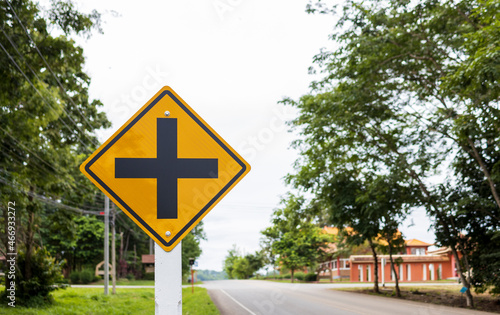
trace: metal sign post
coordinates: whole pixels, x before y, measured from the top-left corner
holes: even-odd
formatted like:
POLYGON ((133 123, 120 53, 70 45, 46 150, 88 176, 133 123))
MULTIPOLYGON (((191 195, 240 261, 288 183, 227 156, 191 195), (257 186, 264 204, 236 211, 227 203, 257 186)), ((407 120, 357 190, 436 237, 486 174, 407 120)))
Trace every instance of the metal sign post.
POLYGON ((171 251, 167 252, 155 242, 155 315, 162 315, 166 314, 171 315, 182 315, 182 246, 182 242, 179 242, 171 251))

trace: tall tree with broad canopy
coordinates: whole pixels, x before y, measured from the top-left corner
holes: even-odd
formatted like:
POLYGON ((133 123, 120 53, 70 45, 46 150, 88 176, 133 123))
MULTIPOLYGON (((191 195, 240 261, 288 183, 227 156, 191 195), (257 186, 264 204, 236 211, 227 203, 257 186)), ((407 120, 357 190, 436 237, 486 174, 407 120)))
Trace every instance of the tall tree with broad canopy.
MULTIPOLYGON (((389 169, 397 169, 397 174, 404 174, 399 183, 408 187, 419 187, 419 193, 413 193, 427 209, 437 232, 437 243, 450 248, 458 262, 457 271, 466 289, 467 305, 472 307, 471 279, 466 277, 472 265, 483 263, 472 257, 462 241, 474 237, 476 232, 456 226, 457 215, 473 218, 480 211, 484 229, 494 232, 498 230, 500 202, 497 189, 499 169, 497 156, 499 135, 498 86, 498 29, 498 1, 395 1, 346 1, 336 28, 338 32, 330 37, 339 45, 333 50, 322 50, 314 59, 314 63, 325 74, 324 79, 311 83, 312 92, 296 102, 288 99, 284 102, 300 109, 300 115, 293 123, 306 138, 294 144, 302 152, 314 151, 306 161, 298 160, 297 165, 314 170, 317 161, 325 158, 335 160, 339 154, 351 159, 359 159, 371 169, 379 169, 382 174, 389 169), (482 202, 474 202, 472 207, 460 208, 468 211, 448 211, 452 205, 442 198, 468 180, 470 191, 480 189, 482 202), (329 147, 332 140, 339 149, 327 157, 315 148, 329 147), (467 173, 455 163, 461 160, 466 160, 467 173), (451 189, 443 192, 451 184, 451 189)), ((329 13, 333 11, 322 1, 310 2, 307 10, 312 13, 329 13)), ((479 228, 482 224, 469 224, 469 228, 479 228)))
MULTIPOLYGON (((38 3, 27 0, 7 0, 0 3, 0 21, 2 28, 0 38, 0 195, 3 224, 7 221, 7 201, 15 201, 17 206, 17 246, 24 256, 23 280, 28 282, 34 275, 33 271, 38 268, 32 258, 34 254, 47 253, 36 249, 41 246, 39 230, 43 205, 48 203, 56 207, 60 204, 75 202, 80 206, 86 200, 91 202, 96 192, 79 172, 78 166, 98 145, 94 131, 111 126, 105 115, 98 110, 102 104, 97 100, 91 100, 88 93, 90 78, 83 70, 84 60, 83 49, 75 44, 71 36, 90 36, 92 29, 100 29, 100 14, 94 11, 88 14, 78 12, 71 1, 52 1, 50 7, 43 11, 38 3), (53 33, 61 34, 54 37, 53 33)), ((6 238, 2 232, 2 252, 7 248, 6 238)))

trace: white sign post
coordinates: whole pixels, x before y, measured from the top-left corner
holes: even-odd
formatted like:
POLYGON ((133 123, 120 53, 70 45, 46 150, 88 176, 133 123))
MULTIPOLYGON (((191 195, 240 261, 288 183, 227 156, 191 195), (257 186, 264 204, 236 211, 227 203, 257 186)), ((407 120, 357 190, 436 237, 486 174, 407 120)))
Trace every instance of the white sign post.
POLYGON ((182 315, 182 242, 180 242, 169 252, 166 251, 155 242, 155 315, 182 315))

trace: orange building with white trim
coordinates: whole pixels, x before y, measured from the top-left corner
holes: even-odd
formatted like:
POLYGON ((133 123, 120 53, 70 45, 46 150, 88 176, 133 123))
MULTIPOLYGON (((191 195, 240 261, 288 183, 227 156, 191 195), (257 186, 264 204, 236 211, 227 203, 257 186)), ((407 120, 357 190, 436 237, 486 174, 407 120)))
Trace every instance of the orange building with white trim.
MULTIPOLYGON (((443 248, 429 252, 428 248, 433 245, 416 239, 405 240, 405 252, 393 255, 393 260, 402 262, 399 265, 395 263, 396 276, 391 270, 389 255, 378 255, 378 274, 379 282, 383 283, 395 281, 397 275, 399 282, 424 281, 428 281, 446 279, 456 279, 457 276, 454 257, 453 257, 449 248, 443 248)), ((323 267, 319 277, 340 278, 345 278, 349 277, 350 281, 369 282, 374 281, 374 273, 375 267, 373 257, 370 253, 363 255, 353 255, 343 258, 339 257, 331 261, 322 263, 323 267)), ((324 227, 325 232, 331 234, 337 234, 338 230, 328 227, 324 227)))

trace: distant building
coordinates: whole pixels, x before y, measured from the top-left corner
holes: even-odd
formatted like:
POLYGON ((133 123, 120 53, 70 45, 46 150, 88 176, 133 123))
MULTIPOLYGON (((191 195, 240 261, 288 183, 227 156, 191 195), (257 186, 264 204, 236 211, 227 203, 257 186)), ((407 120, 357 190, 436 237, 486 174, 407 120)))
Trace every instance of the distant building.
MULTIPOLYGON (((400 282, 421 281, 428 281, 446 279, 456 279, 457 275, 456 270, 456 262, 449 248, 441 248, 430 252, 428 248, 433 245, 416 239, 405 240, 405 251, 393 255, 393 260, 402 262, 398 265, 395 264, 396 274, 391 272, 389 255, 378 255, 378 274, 379 282, 390 282, 395 281, 396 276, 400 282)), ((349 257, 344 257, 340 254, 335 259, 321 263, 319 276, 322 278, 330 278, 331 280, 339 278, 348 278, 352 281, 366 282, 370 282, 374 281, 374 277, 375 263, 371 254, 350 255, 349 257)), ((323 232, 327 233, 337 235, 339 231, 335 228, 329 227, 325 227, 323 232)), ((329 249, 334 256, 337 249, 335 244, 330 244, 329 249)))
POLYGON ((155 260, 155 256, 154 254, 152 255, 142 255, 142 264, 144 265, 145 273, 152 273, 156 270, 154 268, 155 260))

